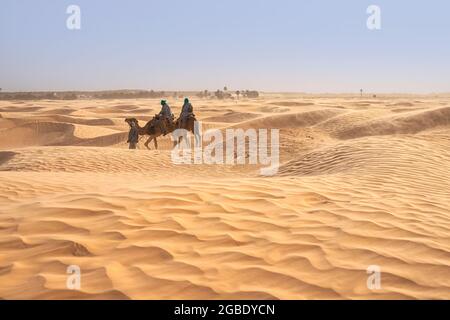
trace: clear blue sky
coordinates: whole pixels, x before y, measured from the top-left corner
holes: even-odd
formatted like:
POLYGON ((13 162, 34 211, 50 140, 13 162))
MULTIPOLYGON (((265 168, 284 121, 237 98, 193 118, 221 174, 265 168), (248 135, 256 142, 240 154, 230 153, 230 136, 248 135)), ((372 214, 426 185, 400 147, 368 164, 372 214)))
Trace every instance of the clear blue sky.
POLYGON ((124 88, 178 90, 217 89, 226 85, 232 89, 255 89, 267 91, 328 92, 357 92, 361 88, 374 92, 450 92, 450 1, 446 0, 303 0, 121 0, 0 0, 0 86, 5 91, 32 90, 91 90, 124 88), (366 28, 366 8, 372 4, 380 5, 382 12, 382 30, 371 31, 366 28), (71 3, 81 6, 81 31, 71 31, 66 28, 66 9, 71 3))

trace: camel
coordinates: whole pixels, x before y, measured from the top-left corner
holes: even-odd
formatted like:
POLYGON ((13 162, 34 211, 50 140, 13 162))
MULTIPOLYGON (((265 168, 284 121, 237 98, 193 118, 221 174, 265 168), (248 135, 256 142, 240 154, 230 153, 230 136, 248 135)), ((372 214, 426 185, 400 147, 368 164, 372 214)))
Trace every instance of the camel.
MULTIPOLYGON (((149 145, 153 139, 154 143, 155 149, 159 149, 158 148, 157 138, 163 135, 161 128, 158 123, 158 116, 156 116, 151 120, 143 127, 139 126, 139 121, 135 118, 130 118, 124 119, 130 126, 132 122, 135 122, 138 129, 139 136, 144 136, 148 135, 149 137, 144 144, 146 148, 150 150, 149 145)), ((191 132, 195 135, 196 140, 198 139, 197 134, 195 134, 195 122, 196 120, 195 115, 192 114, 182 125, 179 129, 184 129, 191 132)), ((179 118, 174 122, 170 123, 167 129, 167 134, 171 133, 180 127, 181 118, 179 118)), ((182 141, 183 136, 178 139, 178 141, 174 141, 174 147, 182 141)))

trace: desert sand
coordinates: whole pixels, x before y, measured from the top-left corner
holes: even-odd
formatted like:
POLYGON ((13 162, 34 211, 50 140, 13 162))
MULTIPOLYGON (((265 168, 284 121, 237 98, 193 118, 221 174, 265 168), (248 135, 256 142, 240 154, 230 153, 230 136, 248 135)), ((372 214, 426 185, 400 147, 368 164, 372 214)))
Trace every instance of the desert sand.
MULTIPOLYGON (((0 101, 0 298, 9 299, 380 299, 450 299, 450 95, 379 95, 375 98, 344 95, 264 94, 258 99, 223 100, 192 99, 196 115, 206 128, 279 128, 281 166, 276 177, 263 177, 254 165, 174 165, 170 156, 171 140, 167 137, 159 140, 160 150, 146 150, 141 140, 138 150, 127 150, 125 117, 136 117, 143 123, 159 111, 159 100, 0 101), (67 269, 71 265, 81 266, 81 290, 70 290, 66 287, 67 269), (366 286, 368 265, 378 265, 381 269, 381 289, 371 290, 366 286)), ((167 99, 177 115, 183 100, 167 99)))

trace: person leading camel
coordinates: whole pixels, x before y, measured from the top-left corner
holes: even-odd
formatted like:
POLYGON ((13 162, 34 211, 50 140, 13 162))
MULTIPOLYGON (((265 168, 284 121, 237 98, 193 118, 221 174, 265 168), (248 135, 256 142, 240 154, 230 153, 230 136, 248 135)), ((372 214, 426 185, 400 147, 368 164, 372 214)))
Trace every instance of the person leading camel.
POLYGON ((162 107, 160 112, 158 115, 160 121, 159 122, 159 123, 164 137, 168 132, 168 122, 172 122, 174 117, 171 111, 170 107, 165 100, 161 100, 161 105, 162 107))
POLYGON ((129 122, 130 128, 127 144, 128 142, 129 144, 129 149, 136 149, 136 145, 138 142, 139 138, 139 134, 136 122, 133 121, 129 122))

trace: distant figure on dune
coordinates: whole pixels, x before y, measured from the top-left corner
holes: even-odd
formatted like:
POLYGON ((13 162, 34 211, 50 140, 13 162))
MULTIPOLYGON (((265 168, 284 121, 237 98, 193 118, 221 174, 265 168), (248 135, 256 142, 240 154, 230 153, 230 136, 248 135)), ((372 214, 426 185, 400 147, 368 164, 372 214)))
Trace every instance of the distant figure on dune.
POLYGON ((163 136, 165 136, 168 132, 168 128, 171 122, 173 121, 174 117, 171 111, 170 107, 165 100, 161 100, 161 105, 162 107, 160 112, 158 115, 160 121, 159 122, 163 136))
POLYGON ((185 98, 184 103, 184 104, 181 111, 180 118, 178 124, 178 128, 184 128, 189 118, 193 113, 193 107, 188 98, 185 98))
POLYGON ((138 142, 139 138, 139 134, 136 122, 128 122, 130 126, 130 130, 129 132, 128 139, 127 143, 129 143, 129 149, 136 149, 136 145, 138 142))

